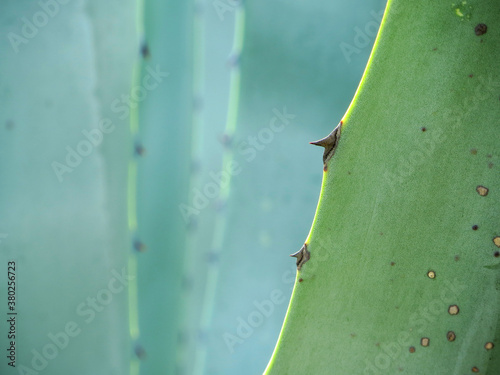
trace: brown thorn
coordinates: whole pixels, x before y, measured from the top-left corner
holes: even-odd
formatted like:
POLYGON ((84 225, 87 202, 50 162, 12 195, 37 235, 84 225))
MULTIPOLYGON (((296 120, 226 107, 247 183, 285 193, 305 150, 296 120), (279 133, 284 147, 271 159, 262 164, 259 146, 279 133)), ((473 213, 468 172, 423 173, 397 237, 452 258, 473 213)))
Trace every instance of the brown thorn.
POLYGON ((318 146, 324 147, 325 149, 323 156, 323 163, 326 164, 331 158, 334 154, 338 144, 341 132, 342 120, 328 136, 317 141, 311 142, 310 144, 318 146))
POLYGON ((297 259, 296 266, 297 264, 297 270, 300 270, 303 264, 305 264, 310 258, 310 253, 307 249, 307 244, 304 244, 300 250, 295 253, 290 255, 292 257, 296 257, 297 259))

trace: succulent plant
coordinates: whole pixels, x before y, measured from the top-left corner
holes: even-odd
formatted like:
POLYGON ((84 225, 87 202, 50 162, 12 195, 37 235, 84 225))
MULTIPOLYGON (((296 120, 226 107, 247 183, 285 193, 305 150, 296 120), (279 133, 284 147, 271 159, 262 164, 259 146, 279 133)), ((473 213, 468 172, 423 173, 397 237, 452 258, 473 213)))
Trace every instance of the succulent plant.
POLYGON ((500 71, 496 69, 500 56, 496 43, 500 36, 499 17, 494 1, 462 2, 452 5, 446 2, 389 0, 373 51, 356 95, 340 123, 341 132, 337 144, 327 141, 322 145, 336 153, 325 164, 320 200, 310 233, 305 242, 310 259, 299 256, 296 263, 300 266, 286 318, 266 375, 297 374, 498 374, 500 370, 499 342, 500 198, 499 150, 500 128, 500 71))

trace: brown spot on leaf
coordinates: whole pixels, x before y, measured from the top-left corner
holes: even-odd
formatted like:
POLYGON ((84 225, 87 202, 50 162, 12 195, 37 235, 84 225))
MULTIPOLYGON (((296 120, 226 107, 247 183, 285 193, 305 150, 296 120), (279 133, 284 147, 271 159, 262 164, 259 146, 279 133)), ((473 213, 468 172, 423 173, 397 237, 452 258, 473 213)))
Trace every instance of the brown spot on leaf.
POLYGON ((421 130, 423 132, 425 132, 427 130, 426 127, 422 127, 421 130))
POLYGON ((431 270, 429 271, 428 271, 427 275, 430 279, 434 279, 436 276, 436 275, 435 271, 431 270))
POLYGON ((233 68, 237 67, 240 63, 241 59, 241 57, 239 53, 232 53, 227 59, 227 66, 233 68))
POLYGON ((479 369, 478 368, 474 366, 475 367, 472 367, 471 371, 474 373, 478 373, 479 371, 479 369))
POLYGON ((494 343, 492 342, 487 342, 484 347, 485 347, 486 350, 490 350, 494 348, 494 343))
POLYGON ((476 190, 480 196, 487 196, 489 189, 481 185, 478 185, 476 188, 476 190))
POLYGON ((493 238, 493 240, 494 244, 498 247, 500 247, 500 236, 497 236, 493 238))
POLYGON ((472 228, 472 230, 476 231, 477 229, 478 231, 478 225, 473 225, 472 228))
POLYGON ((498 258, 499 256, 500 258, 500 252, 498 251, 497 250, 494 254, 494 257, 498 258))
POLYGON ((486 33, 487 31, 487 25, 482 23, 476 25, 474 30, 476 35, 479 36, 480 36, 486 33))
POLYGON ((453 331, 449 331, 448 333, 447 331, 447 339, 450 343, 451 342, 455 341, 456 337, 456 335, 453 331))
POLYGON ((459 307, 456 305, 450 305, 448 309, 448 313, 451 315, 457 315, 459 312, 459 307))
POLYGON ((135 147, 135 151, 136 155, 142 156, 144 155, 146 151, 143 145, 138 143, 136 143, 135 147))
POLYGON ((220 137, 220 141, 222 145, 226 148, 230 148, 232 144, 233 138, 230 134, 225 133, 220 137))
POLYGON ((472 78, 473 76, 473 74, 469 74, 469 76, 467 77, 472 78))
POLYGON ((135 240, 133 244, 134 249, 138 252, 145 252, 147 249, 145 244, 139 240, 135 240))
POLYGON ((460 260, 460 256, 459 255, 455 255, 454 259, 455 261, 459 261, 460 260))
POLYGON ((304 280, 301 278, 300 277, 298 281, 301 282, 304 280))
POLYGON ((470 150, 470 152, 472 155, 476 155, 477 153, 477 149, 474 148, 470 150))
POLYGON ((395 262, 390 262, 390 265, 393 266, 395 265, 395 262))
POLYGON ((410 354, 411 353, 415 353, 415 347, 411 346, 409 349, 410 354))
POLYGON ((143 346, 139 344, 137 344, 136 346, 135 344, 134 351, 135 355, 137 356, 139 360, 144 360, 147 356, 147 354, 143 346))
POLYGON ((424 347, 428 347, 430 343, 430 339, 426 337, 422 337, 424 338, 421 338, 421 345, 424 347))
POLYGON ((140 49, 142 57, 145 59, 148 59, 150 56, 150 52, 148 44, 144 41, 142 44, 140 49))

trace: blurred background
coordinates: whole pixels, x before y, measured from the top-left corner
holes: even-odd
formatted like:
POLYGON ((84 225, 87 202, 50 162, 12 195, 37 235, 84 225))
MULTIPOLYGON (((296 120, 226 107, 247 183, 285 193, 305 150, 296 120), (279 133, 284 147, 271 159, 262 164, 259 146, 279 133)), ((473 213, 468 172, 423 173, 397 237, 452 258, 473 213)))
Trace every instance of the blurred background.
POLYGON ((283 322, 295 278, 295 260, 287 256, 300 249, 312 224, 322 179, 322 150, 307 143, 325 136, 337 125, 352 99, 369 56, 386 1, 266 0, 243 1, 229 0, 1 0, 0 7, 0 297, 2 301, 1 346, 9 352, 14 341, 14 361, 4 358, 0 364, 0 374, 69 374, 116 375, 184 374, 188 375, 262 374, 271 356, 283 322), (15 261, 15 306, 7 305, 7 264, 15 261), (7 320, 15 315, 15 325, 7 320))

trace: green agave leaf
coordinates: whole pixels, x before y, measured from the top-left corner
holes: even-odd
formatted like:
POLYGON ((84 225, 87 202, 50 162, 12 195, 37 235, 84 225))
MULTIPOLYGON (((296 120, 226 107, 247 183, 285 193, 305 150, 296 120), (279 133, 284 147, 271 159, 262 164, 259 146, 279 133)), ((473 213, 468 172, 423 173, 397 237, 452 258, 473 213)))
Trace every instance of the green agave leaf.
MULTIPOLYGON (((225 135, 218 134, 218 149, 224 149, 223 159, 198 189, 210 202, 196 218, 199 224, 193 235, 209 226, 201 218, 210 211, 213 229, 211 240, 200 243, 199 257, 208 267, 200 328, 200 342, 195 359, 195 374, 255 374, 264 367, 279 331, 294 280, 294 266, 283 262, 283 257, 289 254, 307 235, 306 229, 313 216, 322 170, 310 167, 315 164, 317 151, 306 144, 330 128, 332 118, 339 118, 353 93, 369 53, 368 45, 346 58, 341 47, 343 42, 353 44, 356 33, 351 22, 361 27, 377 20, 372 14, 384 9, 381 1, 361 2, 347 4, 333 3, 325 6, 323 1, 311 1, 306 5, 298 1, 254 1, 226 11, 218 22, 225 23, 236 17, 235 45, 229 59, 233 72, 225 135), (209 183, 216 183, 221 174, 231 175, 218 197, 202 193, 209 183), (334 79, 334 68, 347 73, 334 79), (332 20, 330 24, 317 25, 317 19, 332 20), (295 149, 300 149, 301 153, 291 153, 295 149), (289 173, 294 167, 298 172, 289 173), (350 31, 341 33, 342 28, 350 31)), ((214 7, 210 3, 205 10, 206 15, 214 18, 214 7)), ((375 32, 367 43, 374 41, 375 32)), ((213 130, 216 125, 206 122, 213 130)), ((206 74, 218 74, 210 70, 206 74)))
MULTIPOLYGON (((136 120, 132 119, 132 128, 136 130, 136 165, 131 166, 131 191, 137 190, 136 195, 131 194, 137 208, 136 255, 131 260, 131 267, 137 271, 137 283, 134 295, 137 302, 136 318, 131 322, 136 354, 141 361, 139 367, 133 363, 132 374, 176 374, 178 331, 181 321, 180 310, 187 228, 180 215, 178 207, 180 202, 187 200, 190 172, 193 96, 192 78, 193 64, 193 2, 145 0, 144 5, 144 30, 143 53, 144 59, 138 84, 144 83, 147 95, 140 103, 136 120), (135 187, 135 172, 137 179, 135 187)), ((132 208, 129 213, 132 226, 135 221, 135 213, 132 208)))
POLYGON ((469 373, 496 374, 500 372, 499 348, 499 282, 500 186, 498 141, 500 137, 500 75, 496 67, 500 54, 497 46, 499 17, 494 1, 461 2, 454 5, 446 2, 391 0, 388 4, 381 30, 360 87, 344 118, 339 144, 325 171, 319 204, 307 243, 310 259, 299 272, 285 322, 266 374, 465 374, 469 373))
POLYGON ((6 357, 8 324, 4 314, 1 322, 3 354, 0 372, 11 374, 66 373, 127 374, 129 367, 129 341, 126 288, 128 284, 127 261, 130 244, 126 218, 127 168, 131 142, 128 121, 121 118, 112 109, 111 102, 130 92, 130 79, 138 45, 134 24, 136 8, 134 1, 114 2, 83 1, 64 2, 5 1, 0 4, 0 184, 0 264, 2 312, 7 314, 7 261, 15 261, 17 323, 15 327, 16 368, 8 367, 6 357))
POLYGON ((179 343, 178 347, 177 370, 180 374, 204 374, 207 357, 206 336, 211 327, 211 317, 218 307, 213 304, 214 275, 218 270, 216 249, 219 236, 220 222, 224 217, 219 177, 221 168, 228 151, 227 139, 224 135, 230 97, 231 77, 234 72, 232 64, 232 52, 235 26, 234 7, 229 7, 228 14, 221 18, 208 1, 197 5, 194 16, 194 45, 193 78, 194 98, 191 167, 189 194, 184 202, 179 202, 179 210, 173 213, 180 221, 184 222, 188 229, 183 276, 182 302, 181 309, 183 318, 178 330, 179 343), (209 192, 210 199, 203 194, 206 188, 209 192))

